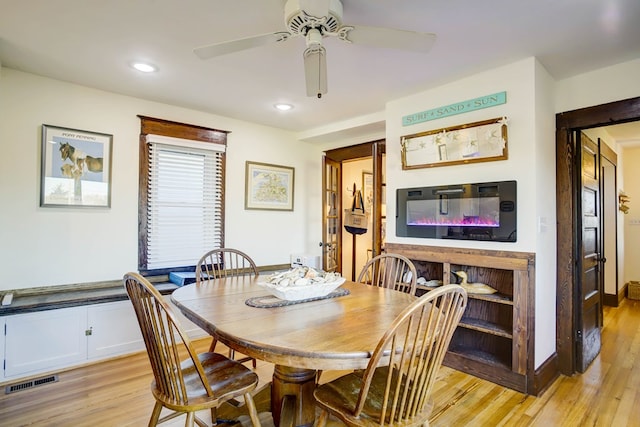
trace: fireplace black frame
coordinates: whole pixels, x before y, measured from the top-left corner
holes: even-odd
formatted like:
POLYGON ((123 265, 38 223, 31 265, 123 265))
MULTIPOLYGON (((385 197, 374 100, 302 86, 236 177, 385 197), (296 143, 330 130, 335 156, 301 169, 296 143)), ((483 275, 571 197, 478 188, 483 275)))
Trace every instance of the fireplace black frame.
POLYGON ((517 181, 501 181, 497 182, 479 183, 396 189, 396 236, 401 237, 409 237, 466 240, 495 241, 500 242, 517 242, 517 181), (457 225, 443 224, 422 224, 418 225, 408 224, 407 218, 408 202, 421 200, 432 201, 439 201, 440 205, 453 199, 472 199, 493 198, 499 198, 499 219, 496 226, 474 226, 474 224, 461 224, 457 225))

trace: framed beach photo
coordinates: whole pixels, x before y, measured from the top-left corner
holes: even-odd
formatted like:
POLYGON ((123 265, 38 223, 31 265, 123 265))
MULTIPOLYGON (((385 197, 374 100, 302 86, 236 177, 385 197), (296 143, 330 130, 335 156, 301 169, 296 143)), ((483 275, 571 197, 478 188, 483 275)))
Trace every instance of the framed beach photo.
POLYGON ((246 161, 246 168, 245 193, 245 209, 293 211, 294 201, 294 167, 289 167, 270 164, 246 161))
POLYGON ((110 207, 111 195, 111 171, 112 135, 42 124, 40 207, 110 207))

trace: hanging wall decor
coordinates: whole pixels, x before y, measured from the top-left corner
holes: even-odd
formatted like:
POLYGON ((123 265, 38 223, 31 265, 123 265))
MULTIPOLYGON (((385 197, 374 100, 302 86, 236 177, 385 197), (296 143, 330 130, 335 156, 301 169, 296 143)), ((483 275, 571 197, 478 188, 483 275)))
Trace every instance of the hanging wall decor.
POLYGON ((503 117, 472 123, 403 136, 401 142, 402 166, 404 170, 422 168, 499 160, 504 160, 508 158, 507 141, 507 119, 503 117))
POLYGON ((246 166, 245 197, 245 209, 294 211, 294 167, 289 167, 270 164, 247 161, 246 166))
POLYGON ((112 135, 47 125, 42 126, 42 148, 40 206, 47 207, 110 207, 111 193, 111 167, 112 135))
POLYGON ((366 211, 371 212, 373 211, 373 172, 363 171, 362 174, 362 190, 365 209, 366 211))

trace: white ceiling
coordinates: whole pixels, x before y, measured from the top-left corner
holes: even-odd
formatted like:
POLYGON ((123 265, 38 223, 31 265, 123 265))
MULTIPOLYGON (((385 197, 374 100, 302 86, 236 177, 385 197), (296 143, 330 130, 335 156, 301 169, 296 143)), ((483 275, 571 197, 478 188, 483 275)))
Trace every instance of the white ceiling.
POLYGON ((609 126, 604 127, 610 136, 618 143, 625 147, 635 147, 640 146, 640 120, 635 122, 627 123, 609 126))
POLYGON ((347 44, 333 38, 325 39, 328 67, 328 93, 321 99, 306 97, 302 55, 305 41, 298 36, 286 42, 235 53, 203 61, 192 52, 194 48, 217 42, 284 30, 283 0, 21 0, 0 0, 0 62, 2 66, 118 93, 195 109, 285 129, 313 136, 330 124, 382 112, 387 101, 531 56, 536 56, 556 80, 640 57, 640 0, 483 0, 344 0, 344 24, 375 26, 436 33, 438 38, 430 54, 419 54, 347 44), (147 76, 134 71, 127 65, 134 60, 148 60, 159 67, 159 73, 147 76), (275 102, 290 102, 295 108, 286 114, 272 108, 275 102))

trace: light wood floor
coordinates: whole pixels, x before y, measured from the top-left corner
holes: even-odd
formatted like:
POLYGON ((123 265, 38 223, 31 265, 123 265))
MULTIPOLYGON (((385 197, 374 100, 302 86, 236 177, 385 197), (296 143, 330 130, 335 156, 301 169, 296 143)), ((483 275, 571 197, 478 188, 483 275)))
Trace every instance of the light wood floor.
MULTIPOLYGON (((568 377, 561 376, 541 397, 528 396, 445 367, 441 369, 434 396, 435 406, 431 420, 432 426, 540 426, 544 427, 565 426, 640 426, 640 301, 625 300, 619 308, 606 308, 602 352, 585 374, 568 377)), ((151 374, 145 352, 59 373, 59 381, 6 395, 0 395, 0 426, 143 426, 147 424, 154 402, 149 389, 151 374)), ((270 381, 272 366, 259 361, 258 372, 263 383, 270 381)), ((171 426, 182 426, 184 421, 182 417, 162 425, 171 426)), ((201 340, 196 343, 202 351, 208 346, 209 340, 201 340)), ((340 373, 325 372, 322 377, 323 382, 340 373)), ((270 414, 263 414, 264 425, 270 425, 270 414)), ((336 426, 340 424, 336 421, 330 424, 336 426)), ((207 419, 206 411, 201 418, 207 419)))

